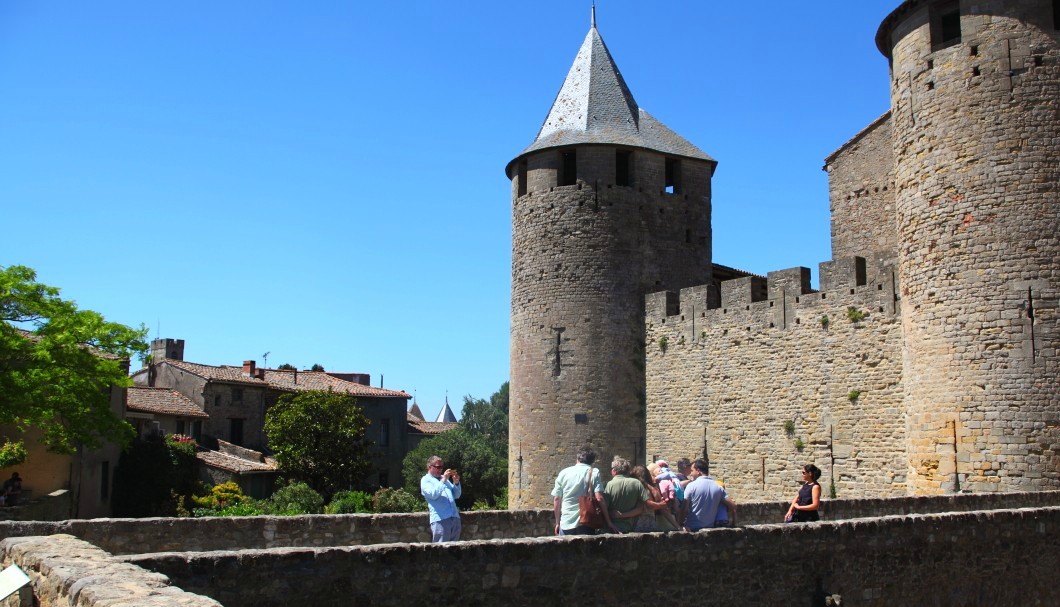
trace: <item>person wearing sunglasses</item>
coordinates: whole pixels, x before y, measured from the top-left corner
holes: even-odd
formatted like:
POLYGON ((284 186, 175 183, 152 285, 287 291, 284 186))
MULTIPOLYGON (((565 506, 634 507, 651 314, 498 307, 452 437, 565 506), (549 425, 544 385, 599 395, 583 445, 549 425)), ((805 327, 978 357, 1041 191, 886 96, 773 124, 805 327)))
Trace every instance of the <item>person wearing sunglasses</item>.
POLYGON ((461 532, 461 523, 456 501, 461 495, 460 476, 456 470, 444 468, 443 459, 433 454, 427 461, 427 472, 422 478, 420 483, 421 493, 426 500, 428 505, 432 543, 459 541, 461 532))

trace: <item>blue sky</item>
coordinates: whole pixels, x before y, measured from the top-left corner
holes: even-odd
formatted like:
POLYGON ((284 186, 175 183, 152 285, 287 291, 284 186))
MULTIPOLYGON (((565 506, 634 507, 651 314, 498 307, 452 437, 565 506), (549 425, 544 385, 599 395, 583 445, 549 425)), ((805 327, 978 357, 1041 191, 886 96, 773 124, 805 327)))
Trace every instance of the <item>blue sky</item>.
MULTIPOLYGON (((117 322, 150 326, 150 335, 186 339, 186 360, 238 366, 245 358, 306 368, 317 362, 328 370, 371 373, 373 385, 414 392, 425 415, 436 415, 446 396, 458 416, 464 394, 486 398, 509 377, 510 187, 502 168, 533 140, 588 29, 588 1, 355 3, 335 0, 186 2, 3 0, 0 12, 0 265, 32 266, 41 282, 62 288, 62 295, 117 322)), ((888 109, 888 64, 874 46, 875 31, 898 0, 741 3, 599 1, 596 24, 639 105, 720 162, 713 181, 714 261, 758 273, 802 265, 813 269, 830 257, 827 186, 822 159, 888 109)))

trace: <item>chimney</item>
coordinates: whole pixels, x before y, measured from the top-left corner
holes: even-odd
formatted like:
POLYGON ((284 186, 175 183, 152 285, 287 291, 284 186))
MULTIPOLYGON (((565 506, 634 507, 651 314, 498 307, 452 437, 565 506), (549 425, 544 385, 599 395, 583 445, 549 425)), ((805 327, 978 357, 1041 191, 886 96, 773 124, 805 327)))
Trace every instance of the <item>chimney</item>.
POLYGON ((244 375, 247 375, 251 377, 255 377, 256 367, 256 361, 252 360, 245 360, 243 363, 243 367, 242 371, 244 375))

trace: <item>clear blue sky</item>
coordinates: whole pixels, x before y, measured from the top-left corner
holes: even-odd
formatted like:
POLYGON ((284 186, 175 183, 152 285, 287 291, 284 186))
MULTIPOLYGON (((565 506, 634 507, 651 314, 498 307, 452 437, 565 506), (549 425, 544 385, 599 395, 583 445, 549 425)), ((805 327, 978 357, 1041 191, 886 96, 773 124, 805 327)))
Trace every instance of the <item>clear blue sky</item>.
MULTIPOLYGON (((457 416, 464 395, 487 398, 509 377, 510 187, 502 168, 533 140, 589 27, 589 2, 558 0, 511 2, 186 1, 180 2, 2 0, 0 18, 0 265, 28 265, 70 299, 117 322, 150 326, 150 335, 186 339, 186 360, 217 365, 267 357, 270 368, 282 363, 372 374, 372 384, 415 392, 426 415, 436 415, 447 394, 457 416)), ((598 28, 640 106, 721 162, 713 182, 714 261, 758 273, 801 265, 813 269, 830 257, 827 182, 822 160, 888 108, 888 65, 873 45, 876 29, 898 0, 742 3, 692 1, 659 3, 601 0, 596 7, 598 28)))

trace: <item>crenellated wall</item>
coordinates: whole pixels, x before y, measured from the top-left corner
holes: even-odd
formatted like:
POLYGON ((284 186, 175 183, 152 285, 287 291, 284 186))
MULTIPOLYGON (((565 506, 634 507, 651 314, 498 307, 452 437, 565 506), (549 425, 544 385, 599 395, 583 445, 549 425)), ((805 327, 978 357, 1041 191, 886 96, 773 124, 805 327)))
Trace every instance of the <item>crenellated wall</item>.
POLYGON ((708 457, 714 474, 737 499, 790 499, 801 480, 798 472, 805 463, 814 463, 825 472, 821 481, 827 496, 832 482, 839 497, 906 495, 905 432, 901 384, 901 334, 893 268, 869 266, 863 258, 851 257, 821 264, 821 291, 810 290, 808 268, 772 271, 766 279, 754 276, 721 283, 721 307, 708 308, 705 289, 696 288, 650 294, 646 299, 647 446, 650 457, 708 457))

